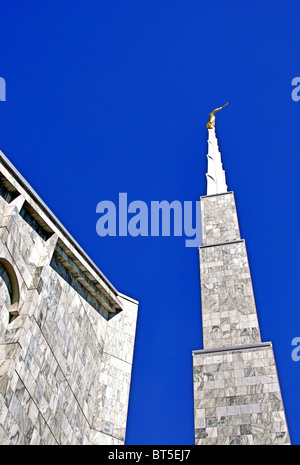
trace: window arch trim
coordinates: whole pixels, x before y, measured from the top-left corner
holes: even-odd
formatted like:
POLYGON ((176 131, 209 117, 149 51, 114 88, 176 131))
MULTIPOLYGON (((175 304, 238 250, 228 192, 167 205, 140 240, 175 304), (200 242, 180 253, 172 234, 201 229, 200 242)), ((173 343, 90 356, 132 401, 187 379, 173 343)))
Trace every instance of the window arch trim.
POLYGON ((19 314, 18 307, 19 309, 19 302, 20 294, 18 280, 15 272, 13 267, 10 262, 6 259, 0 256, 0 271, 0 275, 4 281, 7 287, 10 297, 11 304, 10 307, 9 312, 11 316, 18 316, 19 314))

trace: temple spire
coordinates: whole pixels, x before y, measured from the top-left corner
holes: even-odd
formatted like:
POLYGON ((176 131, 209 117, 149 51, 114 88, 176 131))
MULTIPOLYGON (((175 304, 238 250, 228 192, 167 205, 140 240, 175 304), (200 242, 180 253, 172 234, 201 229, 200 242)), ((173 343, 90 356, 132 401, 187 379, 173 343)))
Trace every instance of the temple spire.
POLYGON ((221 159, 221 155, 219 150, 218 143, 215 131, 215 118, 214 113, 218 111, 228 104, 228 103, 221 107, 216 109, 209 114, 209 121, 207 125, 208 131, 208 152, 207 156, 208 162, 208 167, 206 175, 207 181, 207 195, 211 195, 223 193, 227 192, 227 187, 225 175, 221 159))

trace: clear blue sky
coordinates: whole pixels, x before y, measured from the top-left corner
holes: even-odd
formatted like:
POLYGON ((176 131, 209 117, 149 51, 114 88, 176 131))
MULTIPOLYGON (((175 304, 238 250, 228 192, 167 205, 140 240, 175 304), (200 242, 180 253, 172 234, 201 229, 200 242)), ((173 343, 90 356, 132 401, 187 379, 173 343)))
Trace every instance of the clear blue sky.
POLYGON ((229 101, 229 105, 218 114, 217 132, 229 189, 235 192, 242 237, 246 239, 262 339, 273 343, 292 443, 300 445, 299 403, 300 363, 291 360, 292 338, 300 336, 299 273, 300 254, 299 241, 300 103, 291 99, 291 80, 299 75, 300 1, 271 0, 246 2, 234 1, 133 0, 129 1, 80 0, 1 0, 1 31, 0 76, 6 79, 8 101, 0 103, 0 147, 94 261, 120 291, 140 301, 126 444, 193 444, 192 350, 202 349, 202 341, 198 253, 197 248, 185 248, 183 237, 99 237, 96 233, 96 204, 102 200, 118 201, 118 192, 128 192, 128 200, 166 200, 195 201, 206 192, 206 124, 209 111, 229 101))

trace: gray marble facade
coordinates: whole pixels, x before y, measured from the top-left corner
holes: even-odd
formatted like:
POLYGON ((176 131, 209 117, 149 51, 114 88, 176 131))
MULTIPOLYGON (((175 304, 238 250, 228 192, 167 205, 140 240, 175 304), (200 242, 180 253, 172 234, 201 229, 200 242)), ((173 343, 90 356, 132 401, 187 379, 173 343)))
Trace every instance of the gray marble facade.
POLYGON ((0 153, 1 162, 0 167, 0 333, 0 444, 83 444, 124 444, 125 437, 138 305, 137 301, 118 292, 87 256, 4 156, 0 153))
POLYGON ((224 445, 247 444, 253 445, 276 444, 290 444, 290 441, 271 342, 263 343, 261 339, 245 241, 241 239, 233 191, 227 193, 201 197, 201 212, 203 245, 199 248, 200 262, 203 350, 193 351, 194 401, 195 445, 224 445))

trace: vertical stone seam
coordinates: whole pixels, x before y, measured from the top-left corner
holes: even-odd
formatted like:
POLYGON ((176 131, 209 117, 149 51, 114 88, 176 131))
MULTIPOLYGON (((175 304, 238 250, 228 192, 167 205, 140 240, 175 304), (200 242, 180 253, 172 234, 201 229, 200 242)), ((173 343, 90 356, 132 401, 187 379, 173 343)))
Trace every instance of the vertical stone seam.
MULTIPOLYGON (((33 318, 37 325, 40 329, 40 331, 44 338, 48 347, 49 347, 51 353, 62 373, 66 382, 70 389, 76 401, 76 402, 80 409, 84 418, 85 418, 88 425, 91 430, 91 426, 90 423, 83 410, 82 409, 81 405, 72 389, 68 380, 65 375, 65 374, 58 361, 43 331, 42 327, 39 327, 38 323, 35 317, 33 315, 33 318)), ((31 395, 29 391, 30 397, 34 400, 33 396, 31 395)), ((37 404, 37 406, 38 410, 41 414, 40 409, 37 404)), ((49 425, 48 424, 45 419, 45 421, 49 428, 50 429, 49 425)))
POLYGON ((34 398, 29 391, 24 382, 17 369, 15 369, 15 373, 17 374, 19 378, 22 382, 24 386, 24 387, 29 395, 31 400, 32 400, 36 407, 39 413, 40 414, 52 435, 58 445, 60 444, 52 430, 49 425, 41 411, 38 405, 35 401, 34 398))

